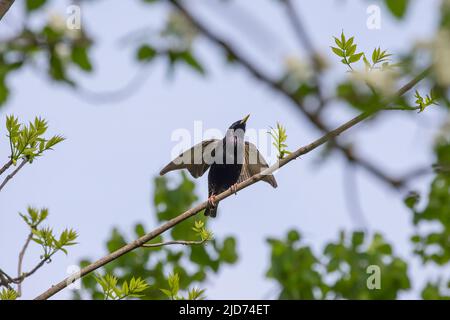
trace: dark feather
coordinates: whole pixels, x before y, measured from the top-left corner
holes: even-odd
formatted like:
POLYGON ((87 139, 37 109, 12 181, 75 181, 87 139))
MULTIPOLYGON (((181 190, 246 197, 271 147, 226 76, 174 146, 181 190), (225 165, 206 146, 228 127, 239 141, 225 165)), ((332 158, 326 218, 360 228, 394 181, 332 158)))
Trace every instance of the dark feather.
POLYGON ((187 150, 181 154, 162 169, 160 173, 161 176, 169 172, 174 170, 187 169, 195 179, 201 176, 207 171, 211 164, 206 163, 205 161, 215 147, 217 142, 222 141, 217 139, 209 139, 197 144, 191 148, 187 150))

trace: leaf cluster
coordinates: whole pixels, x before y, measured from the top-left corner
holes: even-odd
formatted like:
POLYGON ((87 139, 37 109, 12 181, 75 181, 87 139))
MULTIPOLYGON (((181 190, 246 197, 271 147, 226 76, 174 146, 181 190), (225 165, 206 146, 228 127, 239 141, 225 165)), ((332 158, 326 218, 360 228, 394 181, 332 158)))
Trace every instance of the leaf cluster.
POLYGON ((287 150, 287 143, 286 145, 287 137, 286 128, 278 122, 277 121, 276 128, 272 128, 269 132, 273 140, 273 145, 276 149, 278 154, 278 159, 282 159, 287 155, 291 153, 291 152, 287 150))
POLYGON ((121 287, 118 283, 118 278, 113 275, 107 273, 103 276, 99 274, 94 276, 95 280, 100 286, 103 290, 104 300, 121 300, 131 298, 139 298, 143 297, 143 292, 148 289, 149 285, 147 282, 139 277, 138 278, 132 277, 130 281, 123 281, 121 287))
POLYGON ((186 297, 180 296, 180 288, 179 283, 180 279, 178 273, 171 273, 168 277, 168 281, 169 289, 160 289, 169 299, 174 300, 202 300, 205 298, 204 295, 205 290, 196 288, 189 289, 186 297))
POLYGON ((31 163, 36 158, 41 156, 45 152, 49 150, 53 150, 53 147, 59 143, 65 140, 65 138, 59 135, 55 135, 50 138, 45 138, 44 135, 48 128, 47 121, 39 117, 35 117, 34 121, 30 121, 28 125, 20 123, 17 117, 11 115, 6 118, 6 126, 8 134, 10 149, 10 158, 15 165, 19 159, 25 159, 31 163))

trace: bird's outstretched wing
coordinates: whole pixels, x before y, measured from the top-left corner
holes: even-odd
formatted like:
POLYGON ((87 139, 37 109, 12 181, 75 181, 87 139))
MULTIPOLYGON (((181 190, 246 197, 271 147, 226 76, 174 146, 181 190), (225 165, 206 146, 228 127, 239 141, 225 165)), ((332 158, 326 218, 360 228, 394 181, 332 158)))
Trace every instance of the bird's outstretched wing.
POLYGON ((170 171, 183 169, 187 169, 195 179, 201 176, 209 169, 210 164, 204 160, 211 156, 211 154, 221 140, 215 139, 209 139, 197 144, 190 149, 187 150, 181 154, 167 165, 161 170, 160 175, 164 175, 166 173, 170 171))
MULTIPOLYGON (((245 142, 245 154, 244 161, 241 172, 238 182, 239 183, 249 178, 254 175, 258 174, 269 167, 267 163, 263 157, 259 152, 256 146, 249 142, 245 142)), ((265 176, 262 180, 268 183, 275 188, 277 187, 277 183, 274 176, 271 174, 265 176)))

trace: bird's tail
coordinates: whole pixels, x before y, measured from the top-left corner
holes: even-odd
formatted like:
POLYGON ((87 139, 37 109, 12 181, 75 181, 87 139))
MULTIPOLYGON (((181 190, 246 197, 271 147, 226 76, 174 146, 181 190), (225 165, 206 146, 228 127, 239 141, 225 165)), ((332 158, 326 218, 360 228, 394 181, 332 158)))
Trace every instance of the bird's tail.
POLYGON ((205 210, 204 215, 206 216, 210 216, 211 218, 215 218, 217 214, 218 203, 214 206, 208 205, 205 210))

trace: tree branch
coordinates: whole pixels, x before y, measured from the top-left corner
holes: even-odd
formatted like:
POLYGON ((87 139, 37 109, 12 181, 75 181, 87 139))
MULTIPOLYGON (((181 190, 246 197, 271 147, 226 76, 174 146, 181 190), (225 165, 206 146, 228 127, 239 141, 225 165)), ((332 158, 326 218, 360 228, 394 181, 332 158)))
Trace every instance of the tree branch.
POLYGON ((12 160, 10 160, 1 168, 0 169, 0 175, 4 173, 6 170, 10 168, 13 163, 12 160))
MULTIPOLYGON (((26 251, 31 240, 33 236, 33 234, 31 231, 28 236, 22 249, 19 254, 18 265, 18 273, 17 277, 20 278, 22 275, 22 269, 23 259, 26 251)), ((18 288, 17 293, 20 298, 21 295, 21 283, 23 280, 18 283, 18 288)))
POLYGON ((6 177, 0 186, 0 191, 4 188, 7 183, 21 170, 28 161, 25 157, 19 165, 12 173, 7 176, 6 177))
POLYGON ((160 246, 173 245, 179 244, 184 245, 199 245, 203 244, 208 241, 206 238, 205 240, 193 241, 181 241, 183 240, 177 241, 170 241, 158 243, 150 244, 143 244, 141 247, 147 248, 162 247, 160 246))
MULTIPOLYGON (((295 105, 298 110, 319 130, 324 133, 329 132, 331 129, 323 123, 319 115, 308 111, 297 98, 283 87, 282 83, 272 79, 263 73, 246 58, 238 52, 224 40, 215 34, 207 27, 192 15, 186 7, 179 0, 169 0, 169 2, 183 14, 198 30, 202 34, 208 39, 223 49, 227 54, 231 56, 252 75, 256 78, 284 96, 295 105)), ((364 169, 394 189, 398 189, 404 186, 406 182, 400 179, 390 177, 374 164, 367 160, 355 154, 355 152, 348 147, 342 145, 333 139, 331 142, 336 149, 341 151, 346 158, 364 169)), ((408 84, 397 92, 400 97, 412 88, 430 72, 430 67, 408 84)))
POLYGON ((10 283, 13 283, 14 281, 8 274, 1 269, 0 270, 0 287, 4 286, 9 289, 12 289, 10 285, 10 283))
POLYGON ((50 261, 51 257, 50 256, 43 259, 32 269, 28 272, 23 273, 23 274, 18 277, 14 279, 14 282, 19 284, 24 281, 23 280, 32 275, 42 267, 46 262, 50 261))
POLYGON ((291 0, 282 0, 286 8, 286 12, 290 22, 300 42, 304 47, 310 57, 312 61, 315 65, 316 70, 319 69, 318 63, 316 55, 316 51, 311 40, 308 35, 305 29, 299 14, 296 8, 293 4, 291 0))
POLYGON ((10 8, 14 2, 16 0, 0 0, 0 21, 3 18, 6 13, 10 8))

